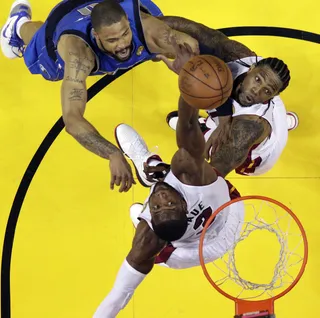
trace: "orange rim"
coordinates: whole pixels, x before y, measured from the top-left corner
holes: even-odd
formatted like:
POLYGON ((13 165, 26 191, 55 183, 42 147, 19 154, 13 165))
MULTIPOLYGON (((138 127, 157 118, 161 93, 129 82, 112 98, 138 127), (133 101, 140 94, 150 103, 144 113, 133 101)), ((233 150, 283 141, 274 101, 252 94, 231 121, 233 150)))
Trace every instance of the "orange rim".
POLYGON ((208 220, 206 224, 200 237, 199 250, 200 263, 205 276, 214 288, 221 294, 237 303, 237 305, 241 305, 241 303, 245 303, 248 305, 244 306, 249 309, 250 304, 254 304, 269 303, 269 309, 272 309, 274 301, 282 297, 293 289, 303 275, 307 263, 308 257, 308 244, 306 234, 304 229, 300 221, 294 213, 286 206, 280 202, 274 199, 268 197, 256 195, 252 195, 250 196, 245 196, 234 199, 224 204, 215 211, 208 220), (206 266, 204 262, 203 251, 203 245, 206 232, 209 226, 213 220, 215 216, 228 206, 236 202, 240 201, 251 200, 249 199, 261 200, 270 202, 279 206, 285 210, 286 212, 290 214, 297 224, 301 232, 303 238, 304 246, 304 256, 302 265, 300 270, 296 278, 290 286, 278 295, 262 301, 257 301, 243 300, 237 298, 230 295, 224 291, 218 286, 214 282, 208 272, 206 266))

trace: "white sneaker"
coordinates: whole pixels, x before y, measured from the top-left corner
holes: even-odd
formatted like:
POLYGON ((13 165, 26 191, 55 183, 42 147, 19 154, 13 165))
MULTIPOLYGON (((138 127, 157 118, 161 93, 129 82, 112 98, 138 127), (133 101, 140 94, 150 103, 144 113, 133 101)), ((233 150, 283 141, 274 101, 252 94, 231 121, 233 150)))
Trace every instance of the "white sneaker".
POLYGON ((142 212, 144 207, 142 203, 134 203, 130 208, 130 217, 132 221, 135 228, 137 227, 140 221, 138 218, 139 216, 142 212))
POLYGON ((287 112, 287 121, 288 129, 289 131, 293 130, 297 128, 299 124, 299 119, 296 113, 292 112, 287 112))
POLYGON ((31 20, 31 6, 28 0, 16 0, 11 7, 10 14, 4 26, 2 27, 0 37, 1 48, 4 55, 8 58, 13 59, 18 57, 22 57, 24 53, 25 45, 21 38, 17 35, 17 25, 18 21, 22 18, 26 18, 31 20))
POLYGON ((121 124, 116 127, 115 132, 115 136, 119 147, 126 156, 131 159, 135 167, 138 180, 145 187, 151 187, 154 183, 147 180, 146 175, 144 172, 144 163, 148 163, 152 159, 159 160, 161 163, 162 159, 154 153, 150 152, 145 142, 141 136, 130 126, 125 124, 121 124))
MULTIPOLYGON (((170 128, 171 128, 176 131, 178 120, 178 111, 173 111, 169 113, 166 118, 166 121, 170 128)), ((206 129, 205 125, 206 121, 206 118, 200 116, 198 120, 202 131, 206 129)))

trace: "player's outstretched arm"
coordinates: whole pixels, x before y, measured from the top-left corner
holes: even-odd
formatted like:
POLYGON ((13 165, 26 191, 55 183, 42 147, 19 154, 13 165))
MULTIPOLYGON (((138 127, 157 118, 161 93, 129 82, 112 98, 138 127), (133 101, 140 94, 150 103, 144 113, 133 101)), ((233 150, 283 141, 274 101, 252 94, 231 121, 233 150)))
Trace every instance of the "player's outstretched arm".
POLYGON ((194 54, 199 54, 199 46, 198 41, 191 36, 185 33, 175 30, 170 27, 164 22, 154 17, 147 14, 141 13, 142 23, 143 28, 145 37, 149 50, 153 53, 158 54, 162 54, 174 58, 176 55, 176 51, 172 41, 174 41, 178 44, 184 45, 186 43, 188 44, 194 54))
POLYGON ((209 184, 215 181, 217 177, 215 172, 205 160, 205 140, 198 122, 199 109, 191 107, 180 95, 178 111, 178 121, 176 131, 176 137, 179 150, 176 152, 171 161, 171 171, 180 181, 186 184, 199 186, 209 184))
POLYGON ((115 185, 120 186, 120 192, 129 190, 134 181, 131 169, 121 152, 116 146, 102 137, 92 124, 87 121, 84 116, 87 100, 87 95, 86 80, 95 65, 95 58, 93 53, 89 47, 81 40, 73 36, 67 36, 60 41, 58 51, 65 63, 64 76, 61 89, 62 108, 63 118, 67 132, 71 135, 83 146, 88 150, 106 159, 110 159, 111 179, 111 190, 115 185))
POLYGON ((97 318, 116 317, 120 310, 124 308, 130 300, 135 290, 152 269, 154 265, 155 256, 162 250, 165 245, 165 242, 158 238, 145 221, 141 221, 137 227, 131 250, 122 265, 119 271, 115 282, 113 288, 99 306, 94 315, 93 318, 97 318))
POLYGON ((200 50, 202 54, 211 54, 216 56, 222 59, 223 61, 228 62, 247 57, 255 55, 251 50, 241 43, 230 39, 221 32, 217 30, 208 27, 204 25, 185 18, 172 16, 164 16, 162 17, 158 17, 158 19, 165 22, 169 26, 173 29, 187 34, 198 40, 200 46, 200 50))
POLYGON ((199 109, 194 108, 187 104, 180 95, 179 101, 178 108, 179 119, 178 120, 176 132, 176 138, 179 149, 183 149, 187 151, 193 158, 202 162, 204 160, 205 140, 198 121, 199 109))
POLYGON ((211 153, 211 160, 210 164, 218 170, 221 174, 224 177, 233 170, 240 166, 245 161, 252 146, 261 142, 271 133, 271 128, 268 122, 264 119, 257 116, 245 115, 232 117, 231 127, 226 141, 218 147, 216 152, 211 153))

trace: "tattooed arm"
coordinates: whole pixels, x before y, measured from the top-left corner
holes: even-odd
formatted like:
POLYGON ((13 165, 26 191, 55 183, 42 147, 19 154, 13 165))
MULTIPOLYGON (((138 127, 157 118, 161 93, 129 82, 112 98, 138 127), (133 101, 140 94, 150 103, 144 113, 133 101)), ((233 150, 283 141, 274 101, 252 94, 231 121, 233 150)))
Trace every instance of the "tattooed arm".
POLYGON ((166 23, 154 17, 147 14, 141 12, 142 24, 145 37, 149 50, 153 53, 157 54, 161 54, 165 55, 169 57, 176 57, 176 50, 172 43, 174 39, 177 44, 182 44, 187 43, 195 54, 199 54, 199 48, 198 41, 191 36, 185 33, 173 29, 166 23))
POLYGON ((224 177, 233 170, 240 166, 246 159, 251 147, 262 142, 265 138, 269 136, 271 132, 271 128, 268 122, 264 119, 257 116, 247 115, 243 115, 232 118, 231 130, 227 141, 219 147, 217 151, 211 154, 211 160, 210 164, 219 171, 222 175, 224 177))
POLYGON ((120 187, 119 192, 128 191, 134 182, 130 166, 127 162, 122 153, 116 146, 102 137, 92 124, 87 121, 84 116, 87 100, 87 95, 86 80, 95 65, 95 58, 91 49, 80 39, 73 36, 66 35, 59 41, 58 52, 65 62, 64 77, 61 89, 62 108, 63 118, 67 132, 71 135, 83 146, 88 150, 103 158, 110 159, 111 181, 110 186, 112 190, 115 184, 120 187))
POLYGON ((95 65, 95 58, 93 53, 89 47, 81 40, 72 36, 67 36, 63 41, 59 52, 65 63, 64 77, 61 90, 62 106, 63 118, 66 127, 66 131, 70 134, 83 146, 94 153, 104 158, 109 159, 112 154, 119 151, 118 148, 103 138, 99 133, 84 117, 87 100, 87 95, 86 80, 95 65))
POLYGON ((254 55, 256 54, 244 45, 239 42, 230 39, 221 32, 210 28, 202 24, 181 17, 169 16, 157 17, 162 21, 163 21, 171 28, 178 31, 183 32, 189 35, 198 40, 200 47, 200 51, 204 47, 211 52, 206 52, 204 53, 214 55, 222 59, 223 61, 228 62, 247 57, 254 55))

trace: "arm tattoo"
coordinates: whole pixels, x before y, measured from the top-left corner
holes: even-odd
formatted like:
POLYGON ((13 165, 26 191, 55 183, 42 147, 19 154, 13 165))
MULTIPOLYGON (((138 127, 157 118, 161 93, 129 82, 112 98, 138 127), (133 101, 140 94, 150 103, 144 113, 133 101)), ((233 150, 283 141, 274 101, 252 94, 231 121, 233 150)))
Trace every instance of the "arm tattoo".
POLYGON ((105 139, 97 132, 87 132, 80 134, 74 135, 75 139, 83 146, 90 151, 96 154, 101 157, 108 159, 109 159, 110 155, 120 150, 114 145, 105 139))
POLYGON ((232 123, 231 132, 231 136, 227 142, 219 147, 215 153, 211 155, 211 165, 217 169, 223 176, 225 176, 244 162, 249 152, 251 147, 261 138, 265 131, 263 123, 257 121, 246 119, 237 119, 232 123))
POLYGON ((164 43, 167 44, 171 44, 172 33, 171 30, 173 29, 165 29, 163 32, 162 38, 164 43))
POLYGON ((69 54, 72 58, 71 62, 70 63, 70 68, 75 69, 76 71, 76 76, 77 78, 80 72, 81 71, 87 75, 89 75, 92 68, 92 64, 94 61, 84 56, 85 57, 80 57, 79 54, 73 52, 69 52, 69 54))
POLYGON ((244 45, 239 42, 234 41, 230 40, 221 32, 217 30, 211 29, 204 25, 184 18, 171 16, 167 16, 163 17, 157 17, 160 19, 173 29, 187 34, 198 40, 199 44, 203 45, 212 50, 212 54, 220 58, 226 62, 234 61, 234 60, 254 55, 252 51, 244 45))
POLYGON ((85 96, 86 90, 84 89, 72 89, 69 94, 69 100, 70 102, 77 101, 83 101, 86 95, 85 96))
POLYGON ((66 76, 65 80, 71 82, 81 84, 85 83, 84 82, 84 81, 79 79, 70 77, 71 76, 66 76))

